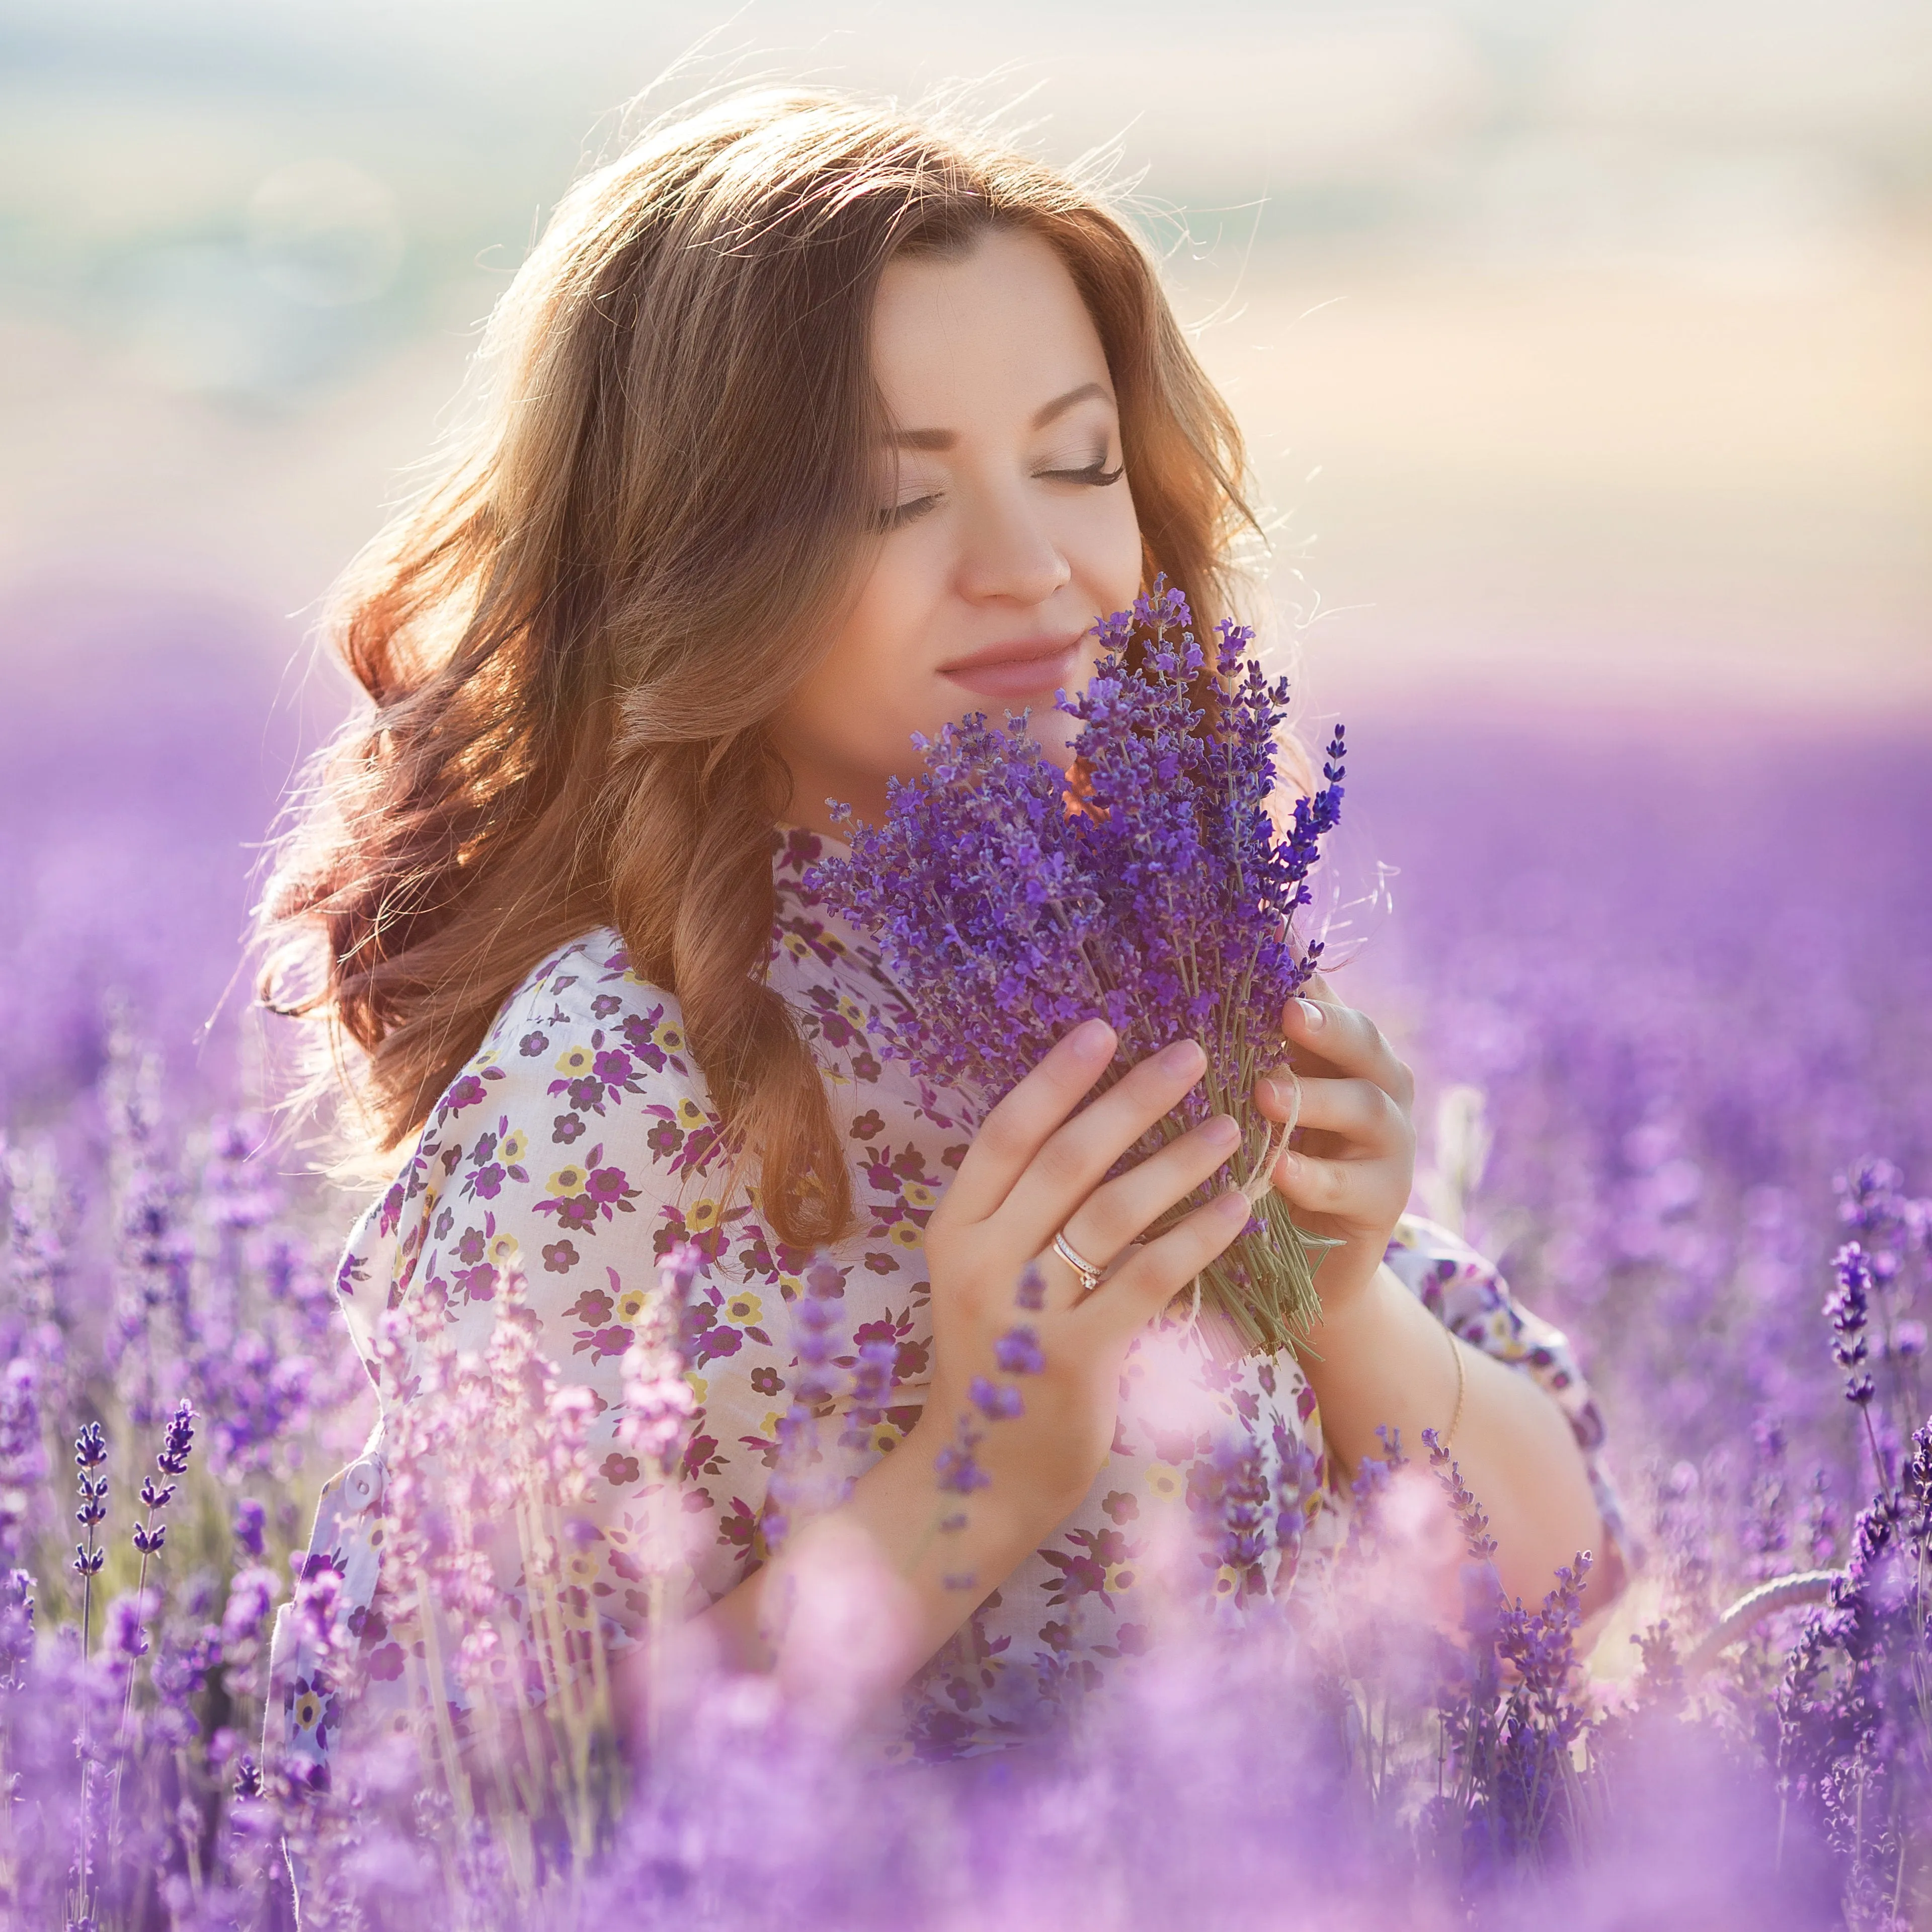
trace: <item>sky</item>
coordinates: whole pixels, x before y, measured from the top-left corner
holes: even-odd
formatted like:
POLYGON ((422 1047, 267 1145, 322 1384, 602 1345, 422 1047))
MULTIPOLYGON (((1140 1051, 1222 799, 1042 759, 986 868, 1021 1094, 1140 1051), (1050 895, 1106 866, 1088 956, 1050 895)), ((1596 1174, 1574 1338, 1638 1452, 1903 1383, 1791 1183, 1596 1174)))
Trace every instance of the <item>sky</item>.
POLYGON ((1268 584, 1277 633, 1317 711, 1473 706, 1788 718, 1932 716, 1932 12, 1868 0, 1735 7, 1715 0, 1483 0, 1402 8, 1245 4, 742 4, 518 0, 100 0, 86 8, 0 3, 0 668, 65 628, 141 635, 124 610, 206 610, 274 688, 326 722, 340 694, 308 676, 309 628, 326 586, 430 449, 483 316, 572 176, 656 112, 705 87, 770 77, 894 94, 963 88, 1025 142, 1066 164, 1100 152, 1163 261, 1179 311, 1243 418, 1271 518, 1268 584))

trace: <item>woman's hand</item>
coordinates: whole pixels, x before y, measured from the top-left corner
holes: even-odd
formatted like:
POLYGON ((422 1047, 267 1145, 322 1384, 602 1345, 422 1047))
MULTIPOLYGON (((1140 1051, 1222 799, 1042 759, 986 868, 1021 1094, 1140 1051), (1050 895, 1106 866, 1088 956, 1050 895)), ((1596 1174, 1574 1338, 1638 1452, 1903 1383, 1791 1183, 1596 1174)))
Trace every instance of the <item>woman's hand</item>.
POLYGON ((976 1458, 992 1481, 988 1496, 1044 1533, 1076 1507, 1111 1451, 1122 1360, 1133 1337, 1243 1229, 1247 1204, 1232 1186, 1145 1246, 1129 1249, 1153 1221, 1202 1184, 1238 1150, 1239 1129, 1228 1116, 1210 1118, 1111 1181, 1107 1171, 1197 1083, 1207 1064, 1199 1045, 1184 1040, 1149 1058, 1079 1112, 1074 1110, 1112 1059, 1114 1030, 1097 1019, 1076 1028, 987 1116, 927 1231, 935 1354, 933 1386, 919 1432, 935 1454, 967 1414, 982 1430, 976 1458), (988 1425, 971 1411, 974 1378, 1000 1376, 995 1345, 1019 1324, 1033 1330, 1043 1364, 1018 1384, 1023 1412, 988 1425), (1091 1294, 1051 1244, 1062 1230, 1069 1244, 1094 1268, 1112 1270, 1091 1294), (1019 1306, 1016 1292, 1029 1262, 1037 1263, 1044 1302, 1036 1310, 1019 1306))
POLYGON ((757 1569, 689 1626, 704 1654, 735 1668, 776 1670, 862 1708, 910 1675, 1076 1506, 1106 1460, 1113 1440, 1121 1364, 1132 1337, 1246 1225, 1248 1202, 1232 1186, 1144 1246, 1132 1246, 1153 1221, 1204 1181, 1236 1151, 1240 1135, 1226 1118, 1204 1122, 1112 1180, 1107 1171, 1197 1083, 1207 1064, 1198 1043, 1184 1041, 1151 1057, 1076 1114, 1114 1053, 1114 1033, 1097 1020, 1075 1029, 987 1117, 926 1232, 934 1332, 934 1378, 922 1418, 900 1446, 860 1476, 844 1502, 797 1530, 774 1561, 757 1569), (938 1473, 963 1420, 978 1439, 968 1445, 987 1483, 968 1510, 956 1508, 938 1473), (1051 1245, 1060 1230, 1078 1254, 1111 1273, 1091 1294, 1051 1245), (1021 1305, 1017 1295, 1030 1262, 1038 1264, 1037 1306, 1021 1305), (1007 1412, 993 1420, 976 1394, 1007 1412), (1030 1359, 1018 1374, 1016 1346, 1030 1359))
MULTIPOLYGON (((1299 1358, 1318 1405, 1323 1444, 1352 1472, 1365 1456, 1383 1455, 1382 1430, 1394 1430, 1414 1456, 1424 1429, 1455 1430, 1454 1453, 1463 1478, 1486 1513, 1506 1594, 1535 1603, 1579 1549, 1601 1549, 1603 1532, 1582 1454, 1563 1412, 1533 1379, 1477 1348, 1457 1340, 1383 1262, 1388 1238, 1408 1200, 1414 1173, 1413 1078, 1366 1016, 1337 1001, 1318 978, 1310 985, 1310 1000, 1288 1002, 1282 1025, 1302 1092, 1298 1132, 1275 1169, 1274 1184, 1304 1228, 1337 1239, 1316 1274, 1322 1312, 1299 1358)), ((1265 1078, 1257 1084, 1256 1104, 1277 1123, 1291 1117, 1292 1088, 1265 1078)))
MULTIPOLYGON (((1326 1318, 1340 1311, 1364 1289, 1383 1260, 1390 1236, 1410 1196, 1414 1178, 1413 1076, 1366 1016, 1330 998, 1330 990, 1318 976, 1310 982, 1313 998, 1288 1000, 1281 1023, 1291 1051, 1288 1066, 1300 1080, 1300 1106, 1296 1130, 1274 1169, 1273 1185, 1294 1210, 1297 1226, 1340 1243, 1322 1258, 1315 1279, 1326 1318)), ((1285 1068, 1256 1083, 1256 1102, 1264 1115, 1280 1124, 1294 1117, 1295 1096, 1285 1068)))

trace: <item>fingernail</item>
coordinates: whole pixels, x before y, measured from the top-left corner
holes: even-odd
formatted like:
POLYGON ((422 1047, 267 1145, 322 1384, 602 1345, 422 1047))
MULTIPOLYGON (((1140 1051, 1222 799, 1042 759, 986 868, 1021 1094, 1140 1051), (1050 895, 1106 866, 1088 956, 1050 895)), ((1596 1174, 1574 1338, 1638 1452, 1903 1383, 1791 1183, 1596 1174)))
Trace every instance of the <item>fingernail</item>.
POLYGON ((1240 1142, 1240 1133, 1238 1124, 1231 1115, 1215 1115, 1203 1124, 1198 1131, 1202 1143, 1209 1150, 1231 1150, 1240 1142))
POLYGON ((1256 1082, 1256 1099, 1262 1106, 1283 1107, 1288 1098, 1286 1092, 1280 1084, 1270 1076, 1262 1076, 1256 1082))
POLYGON ((1231 1220, 1238 1218, 1244 1222, 1250 1217, 1252 1210, 1250 1204, 1238 1188, 1231 1187, 1217 1197, 1214 1206, 1224 1217, 1231 1220))
POLYGON ((1106 1022, 1096 1018, 1082 1022, 1066 1037, 1069 1048, 1082 1058, 1098 1058, 1112 1051, 1114 1039, 1113 1030, 1106 1022))
POLYGON ((1310 1030, 1318 1030, 1324 1024, 1325 1016, 1321 1007, 1315 1003, 1306 999, 1300 999, 1298 1003, 1302 1009, 1305 1023, 1310 1030))
POLYGON ((1205 1065, 1205 1054, 1198 1042, 1190 1040, 1175 1042, 1164 1048, 1156 1057, 1156 1064, 1165 1071, 1177 1073, 1191 1072, 1205 1065))

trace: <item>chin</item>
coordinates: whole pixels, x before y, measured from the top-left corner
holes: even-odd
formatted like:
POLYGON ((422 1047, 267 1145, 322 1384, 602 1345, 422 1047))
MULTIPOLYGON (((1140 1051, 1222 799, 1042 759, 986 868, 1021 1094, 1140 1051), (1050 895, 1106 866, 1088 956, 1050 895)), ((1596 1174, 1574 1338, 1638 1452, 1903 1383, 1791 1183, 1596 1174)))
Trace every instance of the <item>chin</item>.
POLYGON ((1070 770, 1073 761, 1073 743, 1080 728, 1078 721, 1052 707, 1050 700, 1046 706, 1036 706, 1029 721, 1028 732, 1045 756, 1063 770, 1070 770))

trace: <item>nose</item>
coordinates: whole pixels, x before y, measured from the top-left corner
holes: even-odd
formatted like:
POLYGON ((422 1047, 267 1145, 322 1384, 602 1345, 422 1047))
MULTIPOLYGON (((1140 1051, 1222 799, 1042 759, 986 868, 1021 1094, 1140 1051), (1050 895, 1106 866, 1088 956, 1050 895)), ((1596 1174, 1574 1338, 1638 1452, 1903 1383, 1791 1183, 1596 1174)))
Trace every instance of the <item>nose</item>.
POLYGON ((1007 489, 984 488, 973 493, 958 574, 960 592, 973 601, 1006 601, 1028 606, 1043 603, 1072 579, 1071 567, 1022 487, 1007 489))

